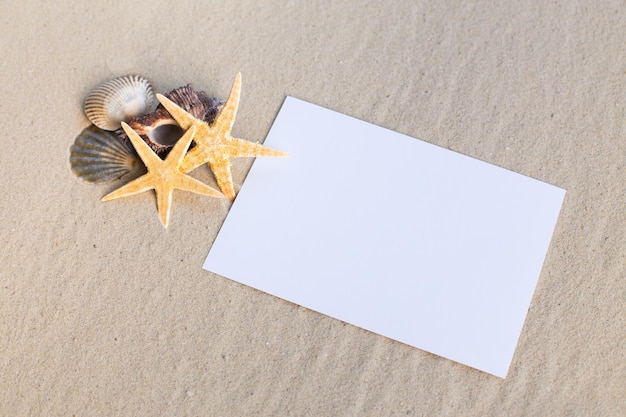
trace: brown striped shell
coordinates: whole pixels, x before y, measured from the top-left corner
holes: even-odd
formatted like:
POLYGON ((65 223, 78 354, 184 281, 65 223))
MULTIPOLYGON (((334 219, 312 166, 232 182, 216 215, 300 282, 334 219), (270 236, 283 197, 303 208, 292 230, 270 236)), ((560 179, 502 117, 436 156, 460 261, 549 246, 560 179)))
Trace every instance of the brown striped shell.
POLYGON ((83 130, 77 137, 70 149, 70 166, 75 175, 83 181, 89 183, 104 183, 112 181, 139 170, 143 165, 132 149, 113 133, 91 125, 83 130))
POLYGON ((84 108, 85 114, 92 123, 103 130, 113 131, 120 128, 122 120, 128 122, 131 118, 144 115, 151 109, 154 101, 153 89, 147 79, 137 75, 127 75, 110 80, 100 85, 90 92, 85 101, 84 108))

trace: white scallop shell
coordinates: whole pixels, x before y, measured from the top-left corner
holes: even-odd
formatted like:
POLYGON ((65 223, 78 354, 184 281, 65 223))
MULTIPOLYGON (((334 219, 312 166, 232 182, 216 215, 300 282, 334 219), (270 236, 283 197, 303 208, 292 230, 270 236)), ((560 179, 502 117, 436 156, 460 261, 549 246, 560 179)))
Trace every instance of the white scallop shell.
POLYGON ((70 162, 71 168, 75 175, 85 182, 90 183, 103 183, 112 181, 139 169, 142 165, 130 147, 126 144, 112 132, 102 130, 93 125, 84 129, 77 137, 70 149, 70 162))
POLYGON ((148 80, 140 76, 134 75, 129 75, 110 80, 100 85, 90 92, 85 101, 84 110, 90 121, 101 129, 113 131, 121 127, 121 122, 146 114, 150 110, 154 100, 153 90, 148 80))

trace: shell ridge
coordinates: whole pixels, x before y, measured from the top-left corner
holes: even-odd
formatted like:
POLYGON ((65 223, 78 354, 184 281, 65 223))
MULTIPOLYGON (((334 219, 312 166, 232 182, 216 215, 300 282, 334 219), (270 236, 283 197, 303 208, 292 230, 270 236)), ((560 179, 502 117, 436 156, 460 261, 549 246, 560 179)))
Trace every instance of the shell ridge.
POLYGON ((74 144, 70 148, 70 164, 72 172, 85 182, 104 183, 120 178, 140 167, 137 157, 131 149, 125 144, 112 132, 103 130, 93 125, 84 129, 77 137, 74 144))
POLYGON ((102 129, 111 131, 119 128, 122 121, 127 121, 131 118, 145 114, 151 107, 154 101, 154 92, 148 80, 139 76, 129 75, 110 80, 98 86, 90 92, 85 101, 84 106, 85 113, 91 122, 102 129))

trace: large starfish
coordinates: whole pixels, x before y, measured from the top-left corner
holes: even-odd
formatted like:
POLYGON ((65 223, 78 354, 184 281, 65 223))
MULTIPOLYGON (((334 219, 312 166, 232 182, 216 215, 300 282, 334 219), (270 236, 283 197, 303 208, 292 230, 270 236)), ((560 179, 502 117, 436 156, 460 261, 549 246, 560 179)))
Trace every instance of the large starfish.
POLYGON ((224 197, 222 193, 183 173, 180 168, 184 156, 194 136, 196 129, 192 126, 175 145, 165 160, 161 160, 157 155, 139 136, 136 132, 125 123, 122 123, 122 127, 132 143, 135 149, 147 168, 147 173, 112 192, 103 197, 102 201, 133 195, 149 190, 154 188, 157 199, 157 206, 160 219, 164 227, 168 227, 170 216, 173 190, 176 188, 214 197, 224 197))
POLYGON ((241 88, 241 72, 236 77, 228 99, 221 111, 211 125, 193 116, 162 95, 157 94, 158 99, 181 127, 185 130, 193 126, 196 126, 196 135, 194 139, 196 146, 189 151, 185 157, 181 166, 182 172, 188 172, 205 163, 209 164, 219 186, 224 195, 232 201, 235 196, 234 187, 230 167, 230 157, 282 157, 289 156, 288 153, 280 151, 256 143, 232 137, 231 132, 238 107, 241 88))

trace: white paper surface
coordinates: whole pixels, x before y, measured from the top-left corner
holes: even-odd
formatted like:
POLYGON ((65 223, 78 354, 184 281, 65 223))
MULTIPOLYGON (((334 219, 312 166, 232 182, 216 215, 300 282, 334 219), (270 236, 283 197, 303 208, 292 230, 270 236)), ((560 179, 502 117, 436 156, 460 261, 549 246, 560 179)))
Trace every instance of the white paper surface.
POLYGON ((256 159, 203 265, 207 270, 332 317, 500 377, 506 376, 561 206, 565 191, 560 188, 291 97, 287 97, 264 144, 291 153, 288 159, 256 159))

